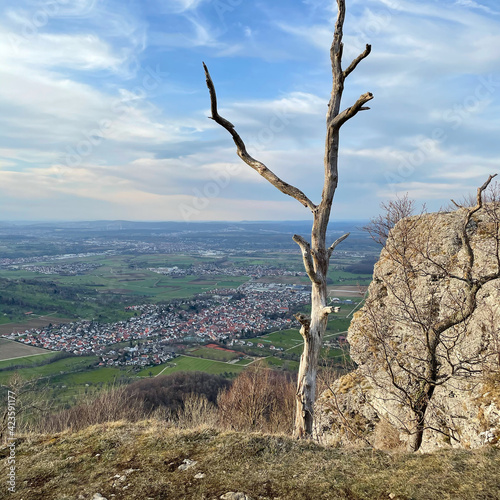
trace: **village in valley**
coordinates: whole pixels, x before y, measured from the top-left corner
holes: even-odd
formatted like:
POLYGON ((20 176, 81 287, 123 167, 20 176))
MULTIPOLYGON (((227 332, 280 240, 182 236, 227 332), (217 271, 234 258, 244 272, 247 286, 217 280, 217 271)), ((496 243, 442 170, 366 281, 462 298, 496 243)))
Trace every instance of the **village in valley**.
MULTIPOLYGON (((100 386, 178 371, 204 371, 232 378, 258 360, 277 370, 297 370, 303 344, 295 314, 308 312, 312 284, 305 272, 299 250, 291 237, 296 229, 308 231, 309 223, 243 223, 184 225, 165 223, 145 224, 139 223, 103 224, 96 222, 66 225, 33 224, 0 226, 0 245, 4 246, 0 263, 0 380, 6 380, 15 370, 35 376, 40 372, 34 367, 43 364, 44 381, 57 393, 58 404, 65 404, 95 384, 100 386)), ((346 332, 354 311, 362 305, 363 295, 370 280, 374 260, 379 250, 364 233, 351 223, 332 228, 331 241, 341 233, 351 230, 351 235, 336 255, 329 274, 329 304, 332 308, 322 350, 322 362, 343 365, 348 354, 346 332)))
MULTIPOLYGON (((181 343, 197 343, 216 342, 229 346, 254 347, 254 343, 240 338, 256 337, 269 332, 299 327, 292 314, 310 301, 310 286, 273 283, 255 283, 251 281, 235 289, 219 289, 168 305, 143 304, 125 307, 129 311, 134 311, 134 316, 126 320, 107 324, 87 320, 17 331, 2 336, 7 339, 16 340, 26 345, 57 351, 63 351, 76 355, 96 355, 100 357, 99 366, 144 366, 164 363, 176 357, 174 345, 181 343), (116 344, 129 342, 129 345, 111 348, 116 344)), ((284 348, 257 342, 255 347, 278 352, 284 348)), ((354 305, 353 300, 333 298, 332 304, 354 305)))

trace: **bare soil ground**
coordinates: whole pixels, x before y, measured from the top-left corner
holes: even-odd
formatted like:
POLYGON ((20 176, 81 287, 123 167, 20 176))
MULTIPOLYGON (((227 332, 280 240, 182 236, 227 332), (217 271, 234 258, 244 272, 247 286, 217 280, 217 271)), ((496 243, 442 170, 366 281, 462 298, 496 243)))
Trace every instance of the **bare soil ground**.
POLYGON ((24 345, 18 342, 13 341, 6 339, 0 339, 0 361, 6 360, 14 358, 29 356, 39 354, 43 354, 51 352, 47 350, 35 347, 24 345))
POLYGON ((68 323, 74 320, 67 318, 63 318, 52 316, 41 316, 34 318, 22 322, 12 323, 8 323, 0 325, 0 335, 13 333, 16 332, 23 332, 28 329, 35 328, 43 327, 48 325, 51 323, 54 325, 64 323, 68 323))

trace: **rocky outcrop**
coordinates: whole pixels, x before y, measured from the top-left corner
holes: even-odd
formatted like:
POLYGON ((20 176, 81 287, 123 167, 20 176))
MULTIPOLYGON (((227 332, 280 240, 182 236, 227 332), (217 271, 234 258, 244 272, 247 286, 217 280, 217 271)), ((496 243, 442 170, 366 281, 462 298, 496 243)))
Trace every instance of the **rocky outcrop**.
POLYGON ((446 446, 472 448, 500 440, 500 286, 499 231, 500 211, 491 203, 473 214, 463 231, 469 210, 464 207, 453 212, 429 214, 403 219, 392 230, 376 265, 365 305, 354 317, 348 332, 351 356, 358 366, 355 371, 339 379, 317 399, 317 434, 321 441, 332 444, 369 444, 379 448, 405 447, 427 451, 446 446), (423 432, 417 445, 419 424, 423 432))

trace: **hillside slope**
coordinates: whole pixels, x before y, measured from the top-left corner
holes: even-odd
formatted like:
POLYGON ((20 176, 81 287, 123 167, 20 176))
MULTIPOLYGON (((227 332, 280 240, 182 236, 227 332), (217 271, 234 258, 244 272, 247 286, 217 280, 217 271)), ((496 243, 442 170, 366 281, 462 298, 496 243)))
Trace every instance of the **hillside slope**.
MULTIPOLYGON (((16 492, 12 494, 6 490, 6 481, 2 481, 0 497, 14 500, 87 499, 99 498, 116 499, 217 499, 229 492, 244 492, 251 499, 426 499, 500 499, 500 448, 490 447, 472 451, 445 450, 430 454, 390 454, 378 451, 325 448, 312 443, 297 442, 287 437, 232 432, 226 433, 208 429, 181 430, 166 426, 158 421, 149 420, 134 424, 118 422, 93 426, 76 433, 67 432, 54 435, 41 435, 19 438, 16 448, 16 492)), ((7 465, 7 449, 0 451, 3 471, 7 465)))

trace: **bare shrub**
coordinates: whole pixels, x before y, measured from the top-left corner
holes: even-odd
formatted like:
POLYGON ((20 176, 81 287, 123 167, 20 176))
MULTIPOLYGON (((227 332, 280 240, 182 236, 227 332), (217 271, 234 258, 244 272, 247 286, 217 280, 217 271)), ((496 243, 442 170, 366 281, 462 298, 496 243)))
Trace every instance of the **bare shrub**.
POLYGON ((169 375, 159 376, 138 381, 131 384, 127 387, 126 393, 143 401, 146 409, 152 411, 162 407, 168 408, 174 415, 177 411, 182 410, 185 398, 191 394, 199 394, 205 396, 209 402, 215 404, 220 391, 229 387, 231 383, 226 379, 220 376, 196 371, 194 372, 179 372, 169 375))
MULTIPOLYGON (((397 197, 395 200, 385 203, 381 203, 382 214, 371 219, 369 224, 363 227, 363 230, 367 231, 374 241, 384 246, 391 230, 399 221, 414 214, 415 208, 415 201, 409 198, 407 193, 401 198, 397 197)), ((425 212, 425 207, 423 207, 422 212, 425 212)))
POLYGON ((69 429, 76 431, 97 424, 125 419, 131 421, 136 421, 150 417, 150 412, 146 410, 143 402, 135 396, 127 393, 127 388, 123 386, 121 387, 115 387, 107 391, 92 395, 86 396, 80 404, 76 406, 51 415, 49 417, 39 420, 33 424, 33 430, 49 433, 58 432, 69 429))
POLYGON ((240 375, 233 383, 231 388, 221 393, 218 399, 218 406, 219 424, 224 428, 235 430, 258 431, 273 433, 291 433, 293 429, 293 412, 295 405, 295 382, 291 375, 281 372, 272 371, 261 364, 255 364, 240 375))
POLYGON ((51 402, 48 397, 47 386, 39 379, 25 379, 16 372, 8 379, 6 384, 0 385, 0 396, 5 405, 2 405, 3 410, 0 414, 0 443, 5 439, 8 427, 9 417, 13 412, 15 415, 15 424, 17 432, 25 432, 29 427, 33 420, 44 418, 51 410, 51 402), (15 399, 14 406, 7 404, 8 400, 7 396, 9 393, 13 394, 15 399))
POLYGON ((217 413, 216 406, 208 400, 206 396, 202 394, 192 393, 185 396, 183 403, 183 408, 178 411, 174 421, 177 426, 181 428, 195 428, 207 426, 212 428, 216 426, 217 420, 217 413))

